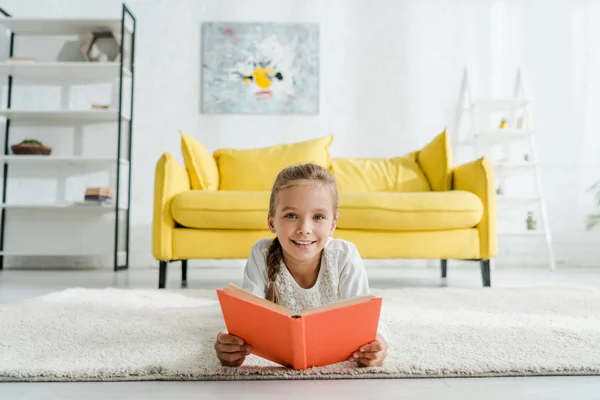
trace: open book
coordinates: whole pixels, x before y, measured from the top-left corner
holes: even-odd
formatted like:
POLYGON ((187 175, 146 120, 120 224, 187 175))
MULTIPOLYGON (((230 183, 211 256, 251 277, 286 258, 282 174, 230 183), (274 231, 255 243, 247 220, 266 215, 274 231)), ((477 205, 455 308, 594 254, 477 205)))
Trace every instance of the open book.
POLYGON ((239 337, 252 346, 253 354, 284 366, 300 369, 306 369, 310 367, 328 365, 346 360, 363 345, 373 342, 376 338, 382 299, 374 296, 363 296, 337 302, 306 310, 300 314, 296 314, 286 308, 254 295, 230 283, 228 288, 216 290, 227 329, 230 334, 239 337))

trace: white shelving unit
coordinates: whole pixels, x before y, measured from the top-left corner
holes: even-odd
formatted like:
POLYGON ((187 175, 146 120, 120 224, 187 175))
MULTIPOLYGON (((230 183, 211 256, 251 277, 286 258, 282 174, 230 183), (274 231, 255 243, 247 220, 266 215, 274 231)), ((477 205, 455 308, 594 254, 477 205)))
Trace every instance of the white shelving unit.
MULTIPOLYGON (((129 250, 131 170, 131 149, 133 128, 135 31, 135 17, 123 3, 120 18, 108 19, 14 18, 0 7, 0 32, 8 31, 7 39, 0 38, 9 48, 8 60, 0 60, 0 77, 7 77, 6 103, 0 109, 0 128, 4 127, 4 152, 0 153, 0 165, 3 169, 0 229, 0 270, 4 265, 4 256, 112 257, 114 271, 129 268, 129 250), (42 60, 32 61, 15 57, 17 50, 15 40, 18 36, 44 37, 51 36, 61 40, 61 36, 75 35, 86 36, 95 32, 112 32, 120 41, 119 56, 116 61, 99 62, 42 60), (53 134, 52 127, 73 127, 73 149, 63 149, 47 156, 37 155, 16 155, 11 152, 11 145, 19 142, 10 137, 13 129, 23 127, 40 132, 34 136, 41 141, 53 134), (66 178, 79 177, 92 173, 109 173, 110 187, 117 189, 113 204, 85 204, 81 193, 81 201, 67 201, 66 196, 66 178), (11 179, 23 177, 34 179, 57 177, 56 202, 10 201, 9 190, 11 179), (69 237, 69 227, 56 227, 36 217, 43 214, 59 220, 67 220, 77 223, 80 217, 90 221, 114 221, 113 240, 94 246, 77 246, 85 237, 81 226, 77 226, 69 237), (118 100, 107 109, 71 107, 64 97, 73 86, 110 84, 115 95, 118 90, 118 100), (32 109, 11 107, 12 101, 20 86, 58 87, 62 90, 60 104, 54 109, 32 109), (94 126, 97 132, 112 132, 116 139, 114 156, 95 155, 83 150, 82 133, 87 126, 94 126), (28 250, 28 246, 20 246, 18 235, 13 235, 6 219, 19 222, 17 227, 32 226, 31 236, 40 237, 47 234, 59 240, 56 244, 28 250), (71 241, 75 246, 66 246, 71 241), (128 39, 130 47, 125 46, 128 39)), ((35 193, 35 186, 30 191, 35 193)))
MULTIPOLYGON (((498 191, 497 190, 498 221, 505 221, 505 213, 536 208, 539 212, 537 222, 541 222, 541 226, 531 230, 510 229, 498 232, 501 247, 503 239, 518 237, 524 239, 543 239, 546 245, 549 267, 552 272, 556 268, 551 236, 548 220, 540 169, 535 142, 536 131, 532 127, 529 109, 531 102, 526 96, 520 70, 518 71, 512 98, 489 99, 473 100, 468 73, 465 69, 451 135, 456 148, 470 148, 476 157, 486 156, 494 166, 498 191), (527 175, 534 179, 534 193, 529 195, 515 194, 505 194, 509 177, 514 176, 520 177, 527 175), (527 156, 519 160, 510 157, 516 148, 527 156), (500 129, 500 119, 506 119, 506 126, 500 129), (492 156, 493 152, 502 154, 498 157, 492 156), (499 127, 494 128, 493 124, 499 127)), ((523 225, 525 229, 526 212, 523 212, 523 225)))

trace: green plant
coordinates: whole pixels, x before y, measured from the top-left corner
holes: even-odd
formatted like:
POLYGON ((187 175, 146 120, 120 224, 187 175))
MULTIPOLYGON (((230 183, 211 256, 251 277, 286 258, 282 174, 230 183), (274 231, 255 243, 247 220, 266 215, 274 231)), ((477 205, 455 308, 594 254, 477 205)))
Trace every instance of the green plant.
POLYGON ((33 144, 43 146, 43 145, 40 141, 32 139, 25 139, 27 140, 23 140, 20 144, 33 144))
MULTIPOLYGON (((587 229, 591 229, 598 225, 600 225, 600 213, 595 213, 597 214, 590 214, 587 219, 586 224, 587 229)), ((590 191, 595 191, 596 200, 596 204, 600 209, 600 181, 598 181, 587 190, 590 191)))

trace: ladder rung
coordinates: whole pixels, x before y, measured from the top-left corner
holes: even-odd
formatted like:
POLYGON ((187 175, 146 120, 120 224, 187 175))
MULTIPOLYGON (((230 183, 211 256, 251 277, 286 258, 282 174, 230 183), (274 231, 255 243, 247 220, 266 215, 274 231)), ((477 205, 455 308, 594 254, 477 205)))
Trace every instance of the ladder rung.
POLYGON ((497 195, 496 197, 498 205, 504 205, 509 206, 507 205, 522 204, 532 204, 540 202, 542 198, 536 197, 513 197, 501 195, 497 195))
POLYGON ((539 166, 541 164, 529 162, 513 163, 504 162, 502 163, 497 163, 493 164, 494 169, 501 170, 506 170, 515 172, 531 170, 539 166))
POLYGON ((543 230, 531 230, 533 231, 512 232, 499 232, 498 235, 501 236, 544 236, 548 233, 547 232, 543 230))
POLYGON ((508 99, 484 99, 478 100, 473 103, 471 107, 477 110, 477 108, 495 111, 496 110, 508 110, 520 108, 525 106, 531 102, 526 99, 522 98, 510 98, 508 99))

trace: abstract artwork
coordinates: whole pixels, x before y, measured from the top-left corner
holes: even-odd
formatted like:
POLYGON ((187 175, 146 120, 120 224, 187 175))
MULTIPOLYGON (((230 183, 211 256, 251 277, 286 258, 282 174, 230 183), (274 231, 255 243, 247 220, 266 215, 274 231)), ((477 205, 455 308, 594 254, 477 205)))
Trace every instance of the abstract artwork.
POLYGON ((319 107, 319 26, 315 24, 236 23, 221 22, 203 23, 202 98, 202 108, 204 113, 215 114, 317 114, 319 107))

